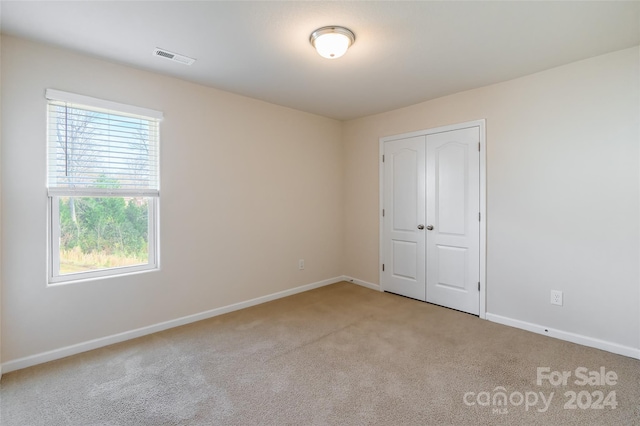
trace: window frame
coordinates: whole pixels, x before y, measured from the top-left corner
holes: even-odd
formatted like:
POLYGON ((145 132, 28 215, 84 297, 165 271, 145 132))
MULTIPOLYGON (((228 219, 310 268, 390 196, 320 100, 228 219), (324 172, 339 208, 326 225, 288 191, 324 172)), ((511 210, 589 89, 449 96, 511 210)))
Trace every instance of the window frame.
POLYGON ((160 266, 159 257, 159 222, 160 184, 160 122, 163 117, 162 112, 51 89, 47 89, 46 93, 47 105, 47 176, 49 176, 50 132, 49 108, 51 102, 63 102, 75 104, 79 107, 94 108, 108 110, 115 114, 119 113, 147 118, 158 122, 156 143, 157 162, 155 166, 157 171, 157 191, 137 191, 113 189, 83 189, 79 191, 72 188, 51 187, 47 182, 48 252, 48 283, 52 285, 121 276, 138 273, 158 270, 160 266), (95 270, 60 274, 60 239, 61 235, 60 212, 60 199, 64 197, 93 197, 97 198, 116 197, 130 197, 128 196, 143 197, 147 199, 147 238, 148 262, 144 264, 104 268, 95 270))

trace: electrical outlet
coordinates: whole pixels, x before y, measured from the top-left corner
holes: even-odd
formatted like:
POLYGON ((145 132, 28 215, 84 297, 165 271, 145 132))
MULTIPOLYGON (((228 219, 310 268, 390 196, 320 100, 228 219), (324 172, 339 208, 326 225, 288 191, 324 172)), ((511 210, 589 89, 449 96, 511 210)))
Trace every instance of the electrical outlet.
POLYGON ((551 290, 551 294, 550 303, 554 305, 557 305, 562 306, 563 304, 563 291, 551 290))
POLYGON ((305 266, 304 261, 304 259, 299 259, 299 270, 304 270, 305 266))

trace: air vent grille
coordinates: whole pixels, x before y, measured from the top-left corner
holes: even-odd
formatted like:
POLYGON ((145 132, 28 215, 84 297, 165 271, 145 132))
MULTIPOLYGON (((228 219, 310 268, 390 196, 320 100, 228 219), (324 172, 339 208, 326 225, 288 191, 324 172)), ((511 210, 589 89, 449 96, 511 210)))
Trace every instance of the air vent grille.
POLYGON ((182 55, 159 48, 155 48, 153 52, 153 56, 158 56, 169 60, 181 63, 187 65, 192 65, 195 61, 195 59, 182 55))
POLYGON ((156 55, 168 58, 169 59, 173 59, 175 55, 161 50, 157 50, 156 53, 156 55))

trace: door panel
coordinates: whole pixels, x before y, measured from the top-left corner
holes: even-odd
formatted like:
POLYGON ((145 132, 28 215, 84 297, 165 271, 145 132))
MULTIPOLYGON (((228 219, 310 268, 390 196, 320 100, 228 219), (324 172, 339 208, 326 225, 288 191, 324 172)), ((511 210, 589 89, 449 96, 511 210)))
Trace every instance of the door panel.
POLYGON ((402 241, 395 240, 392 242, 393 246, 393 261, 391 265, 391 270, 394 276, 408 278, 413 280, 417 279, 417 258, 418 244, 414 242, 402 241))
POLYGON ((392 151, 389 155, 391 166, 391 173, 393 189, 393 204, 392 208, 393 228, 396 231, 401 231, 414 232, 416 228, 418 211, 417 205, 418 201, 418 169, 420 161, 418 157, 421 154, 418 149, 414 149, 406 148, 407 142, 396 144, 403 147, 396 151, 392 151))
POLYGON ((464 129, 428 135, 426 139, 426 222, 434 228, 426 232, 426 301, 479 315, 479 293, 478 289, 480 256, 479 249, 479 154, 478 150, 479 127, 464 129))
POLYGON ((435 158, 432 160, 436 168, 435 172, 437 196, 436 218, 439 225, 439 232, 443 234, 464 235, 466 231, 465 202, 468 181, 466 172, 467 158, 467 150, 465 145, 457 143, 448 143, 434 149, 435 158))
POLYGON ((384 290, 414 298, 424 301, 426 296, 425 273, 425 233, 416 227, 423 222, 425 215, 425 136, 385 142, 384 147, 385 162, 384 167, 384 196, 383 206, 385 213, 383 229, 385 268, 381 277, 384 290))
POLYGON ((466 275, 467 253, 466 249, 458 247, 451 247, 438 245, 436 246, 438 262, 438 285, 444 286, 455 289, 465 290, 466 284, 466 275))

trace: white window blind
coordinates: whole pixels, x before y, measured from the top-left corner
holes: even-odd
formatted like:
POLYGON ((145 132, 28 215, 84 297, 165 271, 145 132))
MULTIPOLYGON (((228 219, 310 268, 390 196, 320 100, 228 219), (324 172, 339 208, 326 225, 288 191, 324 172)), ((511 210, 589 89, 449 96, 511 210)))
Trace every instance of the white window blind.
POLYGON ((48 139, 48 189, 50 195, 104 195, 159 196, 159 123, 163 113, 55 90, 47 90, 49 130, 48 139))

